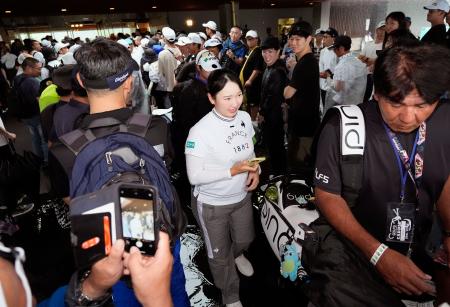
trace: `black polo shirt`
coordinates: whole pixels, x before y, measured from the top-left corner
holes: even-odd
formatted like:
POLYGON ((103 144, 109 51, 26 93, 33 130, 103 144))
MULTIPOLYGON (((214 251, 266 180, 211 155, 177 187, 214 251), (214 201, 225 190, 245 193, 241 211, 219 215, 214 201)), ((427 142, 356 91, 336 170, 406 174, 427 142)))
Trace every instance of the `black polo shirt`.
MULTIPOLYGON (((362 188, 355 206, 352 210, 355 217, 362 226, 379 241, 400 252, 406 253, 409 244, 386 242, 387 208, 387 202, 399 202, 400 194, 400 173, 394 152, 382 123, 383 122, 377 102, 371 101, 362 105, 366 127, 366 145, 364 155, 362 188)), ((450 128, 450 102, 440 103, 426 122, 427 126, 424 156, 424 170, 421 187, 419 193, 418 213, 416 220, 414 240, 422 247, 428 235, 431 225, 431 217, 434 205, 439 198, 444 185, 450 174, 450 139, 448 135, 450 128)), ((325 124, 319 139, 314 182, 316 186, 330 193, 341 195, 340 146, 340 128, 337 114, 325 124)), ((410 154, 415 140, 416 130, 408 134, 397 134, 404 149, 410 154)), ((416 202, 414 182, 408 177, 406 184, 406 195, 405 202, 416 202)))
MULTIPOLYGON (((69 180, 76 157, 66 146, 58 142, 51 147, 49 154, 49 172, 51 184, 56 197, 65 197, 69 196, 69 180)), ((145 139, 160 152, 163 148, 163 153, 162 157, 169 170, 173 159, 173 150, 170 141, 170 132, 166 121, 158 116, 153 116, 147 133, 145 139)), ((132 109, 125 108, 111 111, 87 115, 82 121, 79 128, 86 129, 92 121, 101 118, 113 118, 118 120, 124 124, 129 120, 133 113, 132 109)), ((91 129, 95 136, 99 137, 119 131, 119 125, 114 126, 102 127, 91 129)))

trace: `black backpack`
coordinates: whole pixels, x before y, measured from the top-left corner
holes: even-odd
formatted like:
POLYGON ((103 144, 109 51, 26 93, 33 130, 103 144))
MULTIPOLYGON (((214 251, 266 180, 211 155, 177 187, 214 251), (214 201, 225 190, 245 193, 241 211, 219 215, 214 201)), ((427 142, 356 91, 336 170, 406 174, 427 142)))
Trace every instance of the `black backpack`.
POLYGON ((14 116, 20 118, 27 118, 33 116, 33 111, 25 100, 22 96, 20 92, 20 87, 24 81, 25 81, 26 77, 22 77, 16 84, 15 81, 9 93, 7 99, 9 113, 14 116))

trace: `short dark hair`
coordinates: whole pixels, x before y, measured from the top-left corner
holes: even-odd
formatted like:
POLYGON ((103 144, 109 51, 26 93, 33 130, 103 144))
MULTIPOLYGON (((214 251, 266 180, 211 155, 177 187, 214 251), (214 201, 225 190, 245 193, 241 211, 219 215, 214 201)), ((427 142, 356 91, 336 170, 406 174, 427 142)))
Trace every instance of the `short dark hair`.
POLYGON ((127 48, 115 42, 105 38, 98 38, 90 42, 81 46, 74 55, 75 59, 77 62, 81 77, 88 80, 104 80, 108 77, 124 71, 129 67, 132 60, 130 53, 127 48))
POLYGON ((419 44, 419 40, 407 29, 400 29, 400 28, 391 32, 387 37, 388 37, 386 42, 390 40, 391 44, 390 48, 394 47, 407 46, 411 46, 411 47, 419 44))
POLYGON ((67 96, 71 94, 72 92, 72 90, 70 89, 64 89, 61 87, 57 86, 56 91, 56 93, 60 96, 67 96))
POLYGON ((374 81, 375 93, 394 102, 400 102, 414 90, 429 104, 436 102, 444 93, 450 89, 450 52, 446 48, 435 45, 421 45, 412 46, 402 46, 388 49, 382 52, 376 60, 373 77, 374 81))
POLYGON ((243 90, 242 85, 239 79, 236 75, 235 73, 228 69, 219 69, 212 72, 211 72, 208 78, 207 85, 207 91, 211 96, 215 97, 225 86, 228 82, 232 82, 238 84, 238 85, 243 92, 243 90))
POLYGON ((300 21, 291 25, 291 28, 288 34, 288 37, 291 37, 293 35, 297 35, 302 37, 307 38, 312 35, 312 31, 313 31, 311 24, 305 21, 300 21))
POLYGON ((335 38, 334 45, 333 43, 334 48, 344 47, 345 51, 347 51, 351 49, 352 39, 348 36, 344 35, 340 35, 335 38))
POLYGON ((31 67, 32 68, 36 66, 39 62, 38 60, 33 57, 26 57, 22 63, 21 66, 24 71, 27 67, 31 67))

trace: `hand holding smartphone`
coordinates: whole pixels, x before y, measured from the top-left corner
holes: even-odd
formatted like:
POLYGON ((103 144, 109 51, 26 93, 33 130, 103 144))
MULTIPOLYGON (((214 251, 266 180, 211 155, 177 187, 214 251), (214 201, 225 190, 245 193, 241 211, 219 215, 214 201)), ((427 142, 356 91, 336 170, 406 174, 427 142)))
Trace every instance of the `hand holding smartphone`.
POLYGON ((262 162, 266 160, 266 157, 257 157, 253 158, 249 160, 248 161, 249 166, 253 167, 253 166, 262 162))
POLYGON ((154 255, 158 241, 159 230, 156 221, 156 212, 157 190, 150 186, 135 187, 124 186, 119 189, 119 195, 121 212, 122 226, 122 236, 125 243, 125 250, 129 251, 132 245, 137 247, 143 255, 154 255))

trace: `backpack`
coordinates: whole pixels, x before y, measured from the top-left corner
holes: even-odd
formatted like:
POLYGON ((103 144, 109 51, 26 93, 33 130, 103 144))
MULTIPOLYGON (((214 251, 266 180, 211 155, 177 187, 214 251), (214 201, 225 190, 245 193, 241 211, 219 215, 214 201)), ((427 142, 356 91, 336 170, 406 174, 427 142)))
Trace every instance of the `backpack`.
POLYGON ((76 158, 74 163, 70 180, 70 199, 90 193, 119 182, 150 184, 157 187, 162 204, 162 218, 164 222, 163 229, 167 231, 171 237, 181 235, 185 225, 185 218, 179 205, 179 201, 175 190, 171 183, 169 174, 163 161, 153 146, 144 138, 150 125, 151 117, 145 114, 135 113, 125 125, 113 118, 101 118, 93 121, 86 130, 78 129, 61 136, 60 141, 75 154, 76 158), (119 125, 121 129, 117 132, 98 137, 94 135, 91 129, 119 125))
POLYGON ((23 99, 19 89, 20 89, 21 84, 25 81, 26 77, 25 77, 16 83, 15 82, 9 92, 7 98, 7 102, 10 114, 19 118, 27 118, 34 114, 27 102, 23 99))

